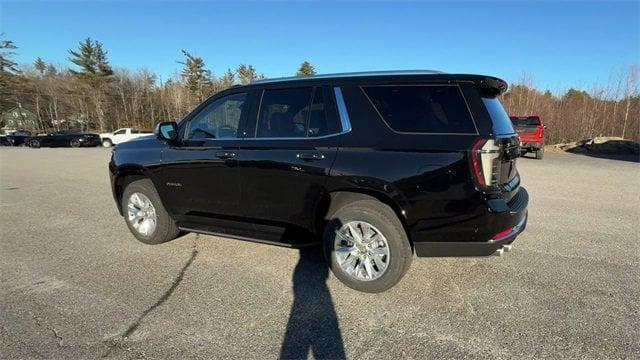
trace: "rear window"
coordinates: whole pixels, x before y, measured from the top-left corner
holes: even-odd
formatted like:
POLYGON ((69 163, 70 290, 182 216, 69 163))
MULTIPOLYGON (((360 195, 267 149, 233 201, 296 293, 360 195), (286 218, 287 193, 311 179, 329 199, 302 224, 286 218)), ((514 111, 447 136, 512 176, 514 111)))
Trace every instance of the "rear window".
POLYGON ((539 118, 537 117, 511 117, 512 122, 515 127, 534 126, 536 126, 540 124, 539 118))
POLYGON ((493 130, 496 135, 511 134, 515 133, 511 120, 505 111, 501 104, 497 98, 482 98, 484 104, 491 117, 493 125, 493 130))
POLYGON ((444 85, 438 86, 415 86, 377 86, 363 87, 364 91, 389 127, 398 132, 425 133, 477 133, 476 129, 461 92, 457 86, 448 86, 444 85))

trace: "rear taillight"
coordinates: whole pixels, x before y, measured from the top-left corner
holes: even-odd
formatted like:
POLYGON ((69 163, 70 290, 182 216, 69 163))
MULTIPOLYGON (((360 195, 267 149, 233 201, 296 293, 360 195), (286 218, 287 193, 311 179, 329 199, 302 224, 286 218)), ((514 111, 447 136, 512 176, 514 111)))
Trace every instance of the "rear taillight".
POLYGON ((491 240, 497 241, 495 240, 500 240, 510 235, 514 232, 514 228, 510 228, 499 232, 493 236, 491 240))
POLYGON ((495 185, 500 177, 500 165, 497 160, 498 160, 500 153, 500 149, 494 140, 481 138, 472 144, 470 157, 471 167, 475 180, 479 185, 484 186, 495 185))
POLYGON ((473 144, 471 152, 471 165, 473 173, 477 182, 481 185, 486 185, 485 179, 482 170, 480 161, 480 155, 482 146, 487 142, 487 139, 479 139, 473 144))

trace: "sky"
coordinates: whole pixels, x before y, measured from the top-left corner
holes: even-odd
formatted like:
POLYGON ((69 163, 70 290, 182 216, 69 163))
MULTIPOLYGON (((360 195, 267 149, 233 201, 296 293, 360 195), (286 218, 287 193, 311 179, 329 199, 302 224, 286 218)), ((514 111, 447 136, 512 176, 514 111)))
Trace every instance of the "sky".
POLYGON ((189 1, 178 2, 122 1, 77 2, 0 0, 0 32, 19 47, 14 58, 20 63, 32 63, 37 56, 57 65, 70 66, 68 50, 76 48, 81 40, 89 36, 103 43, 112 66, 152 70, 164 81, 180 71, 181 48, 205 59, 206 66, 217 76, 242 63, 251 64, 268 77, 291 76, 302 61, 309 60, 319 73, 407 69, 434 69, 452 73, 476 73, 496 76, 512 82, 529 76, 537 87, 558 92, 571 87, 588 90, 597 82, 606 82, 609 78, 640 62, 640 1, 588 1, 411 2, 373 1, 278 2, 270 1, 235 2, 189 1))

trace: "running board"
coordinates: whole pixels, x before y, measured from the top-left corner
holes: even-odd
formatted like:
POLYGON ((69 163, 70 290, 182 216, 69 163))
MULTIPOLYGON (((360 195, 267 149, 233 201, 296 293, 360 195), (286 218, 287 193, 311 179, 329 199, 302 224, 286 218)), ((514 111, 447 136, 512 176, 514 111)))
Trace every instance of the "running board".
POLYGON ((316 242, 318 243, 293 244, 274 241, 261 239, 250 237, 231 234, 223 233, 191 228, 185 227, 179 227, 179 230, 183 231, 215 236, 257 243, 272 245, 282 247, 291 248, 295 249, 320 245, 322 243, 316 242))

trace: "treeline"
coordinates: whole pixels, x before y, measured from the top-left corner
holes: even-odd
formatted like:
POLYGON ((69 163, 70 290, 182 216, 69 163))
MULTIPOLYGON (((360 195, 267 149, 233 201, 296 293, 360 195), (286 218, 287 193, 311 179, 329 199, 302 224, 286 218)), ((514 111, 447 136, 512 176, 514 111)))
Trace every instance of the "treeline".
MULTIPOLYGON (((228 69, 218 77, 207 68, 203 59, 185 50, 181 52, 182 59, 177 61, 182 67, 181 72, 170 79, 162 81, 149 70, 132 70, 121 68, 112 68, 107 57, 108 53, 100 42, 88 38, 79 44, 78 49, 69 50, 70 68, 59 68, 38 57, 31 66, 19 66, 11 59, 17 48, 10 40, 0 41, 0 114, 18 106, 36 114, 37 120, 28 128, 40 132, 73 128, 100 131, 108 131, 123 127, 150 129, 159 120, 178 120, 212 94, 238 84, 246 84, 265 77, 253 65, 241 64, 234 69, 228 69)), ((315 74, 315 68, 305 60, 294 75, 303 76, 315 74)))
MULTIPOLYGON (((98 41, 87 39, 69 52, 70 67, 59 68, 38 57, 32 65, 19 67, 11 58, 17 48, 10 40, 0 40, 0 114, 19 105, 37 115, 33 130, 40 132, 80 127, 87 130, 106 131, 123 127, 150 128, 159 120, 179 119, 200 102, 212 94, 238 84, 246 84, 265 77, 251 65, 241 64, 216 76, 206 65, 203 59, 185 50, 178 54, 182 71, 164 82, 149 70, 113 69, 108 60, 108 53, 98 41)), ((635 66, 602 84, 597 84, 589 91, 570 89, 562 94, 537 90, 530 79, 526 77, 512 85, 501 99, 508 113, 514 115, 540 115, 547 125, 547 144, 580 140, 597 136, 615 136, 640 140, 640 93, 638 89, 639 68, 635 66)), ((302 76, 315 74, 315 68, 305 60, 294 75, 302 76)))
POLYGON ((640 94, 639 87, 640 67, 634 66, 627 70, 611 77, 605 84, 595 84, 590 91, 571 89, 560 95, 555 95, 548 91, 539 91, 532 85, 533 81, 530 76, 525 76, 515 84, 511 84, 508 91, 502 95, 501 100, 508 113, 512 115, 540 115, 547 126, 546 140, 548 144, 553 144, 587 139, 599 136, 613 136, 636 140, 640 140, 640 94))

